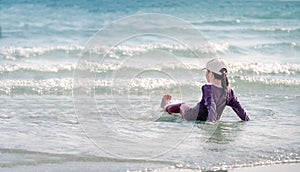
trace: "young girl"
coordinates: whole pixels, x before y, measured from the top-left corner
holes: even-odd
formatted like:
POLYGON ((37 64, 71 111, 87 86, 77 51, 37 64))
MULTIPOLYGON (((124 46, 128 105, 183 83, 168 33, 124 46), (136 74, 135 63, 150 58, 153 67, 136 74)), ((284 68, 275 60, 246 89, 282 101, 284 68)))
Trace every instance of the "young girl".
POLYGON ((170 104, 171 99, 171 95, 168 94, 163 96, 161 106, 164 110, 170 114, 175 113, 180 113, 183 119, 190 120, 195 120, 206 121, 214 123, 219 120, 224 109, 226 105, 231 107, 241 120, 245 121, 249 121, 250 119, 246 112, 242 107, 234 94, 233 90, 227 85, 229 85, 227 77, 227 66, 224 60, 215 58, 209 61, 206 65, 206 79, 209 84, 205 84, 202 88, 202 99, 195 107, 191 108, 185 103, 170 104))

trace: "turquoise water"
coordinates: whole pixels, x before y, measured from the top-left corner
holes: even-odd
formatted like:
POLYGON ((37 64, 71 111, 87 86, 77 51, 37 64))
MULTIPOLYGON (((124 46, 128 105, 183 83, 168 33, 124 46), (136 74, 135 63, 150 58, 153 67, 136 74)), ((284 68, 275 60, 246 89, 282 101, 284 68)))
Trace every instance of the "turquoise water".
POLYGON ((1 36, 0 41, 0 167, 2 171, 119 171, 188 169, 205 170, 216 170, 272 164, 299 163, 300 145, 299 121, 300 79, 300 1, 220 1, 216 2, 180 1, 113 1, 74 1, 29 1, 0 1, 1 36), (215 125, 197 124, 164 114, 159 109, 160 100, 163 94, 171 93, 175 101, 184 101, 191 105, 197 104, 201 96, 200 88, 205 82, 204 71, 201 70, 208 59, 215 56, 221 56, 230 64, 229 82, 251 118, 250 122, 242 123, 230 108, 226 109, 220 122, 215 125), (129 37, 124 37, 125 33, 130 33, 129 37), (91 49, 95 46, 99 49, 91 49))

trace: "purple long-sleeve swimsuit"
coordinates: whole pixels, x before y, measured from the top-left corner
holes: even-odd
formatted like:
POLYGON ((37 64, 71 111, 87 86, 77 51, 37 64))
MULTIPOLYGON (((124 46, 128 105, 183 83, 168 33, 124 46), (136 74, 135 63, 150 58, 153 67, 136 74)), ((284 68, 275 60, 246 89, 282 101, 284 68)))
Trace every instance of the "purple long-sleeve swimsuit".
MULTIPOLYGON (((241 120, 245 121, 249 121, 250 119, 246 112, 240 104, 232 89, 230 88, 227 89, 227 100, 225 97, 222 88, 217 87, 213 85, 205 84, 207 85, 202 86, 202 98, 200 102, 194 107, 187 110, 183 113, 183 118, 187 120, 199 120, 204 121, 215 122, 219 120, 226 105, 231 107, 236 114, 238 115, 241 120)), ((166 107, 166 111, 171 114, 172 113, 180 113, 180 107, 183 103, 180 103, 176 104, 170 105, 166 107)))

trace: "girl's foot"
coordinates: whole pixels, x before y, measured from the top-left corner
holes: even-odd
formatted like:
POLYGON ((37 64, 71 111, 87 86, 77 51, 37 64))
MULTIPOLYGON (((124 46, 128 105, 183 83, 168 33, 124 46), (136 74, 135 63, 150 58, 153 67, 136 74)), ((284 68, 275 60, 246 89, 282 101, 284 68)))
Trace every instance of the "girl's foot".
POLYGON ((168 94, 167 94, 163 96, 161 103, 161 107, 164 111, 165 109, 165 108, 169 103, 170 105, 170 103, 172 96, 168 94))

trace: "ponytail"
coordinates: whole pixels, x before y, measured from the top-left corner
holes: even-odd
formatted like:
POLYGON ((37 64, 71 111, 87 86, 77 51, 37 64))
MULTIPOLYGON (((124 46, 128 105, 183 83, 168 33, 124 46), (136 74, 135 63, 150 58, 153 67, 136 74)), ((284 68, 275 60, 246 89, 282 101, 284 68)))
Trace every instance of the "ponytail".
POLYGON ((223 68, 219 71, 222 73, 221 82, 223 90, 224 97, 226 98, 226 101, 228 96, 227 93, 228 95, 227 91, 229 83, 228 81, 227 74, 227 69, 225 68, 223 68))
POLYGON ((227 91, 229 84, 227 76, 227 69, 225 68, 223 68, 219 71, 223 74, 220 75, 213 72, 215 78, 221 80, 221 85, 223 89, 223 94, 226 100, 227 100, 228 95, 226 94, 228 94, 227 91))

